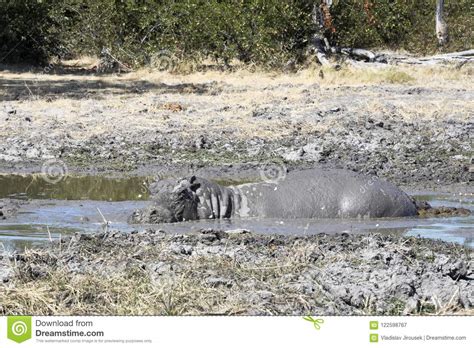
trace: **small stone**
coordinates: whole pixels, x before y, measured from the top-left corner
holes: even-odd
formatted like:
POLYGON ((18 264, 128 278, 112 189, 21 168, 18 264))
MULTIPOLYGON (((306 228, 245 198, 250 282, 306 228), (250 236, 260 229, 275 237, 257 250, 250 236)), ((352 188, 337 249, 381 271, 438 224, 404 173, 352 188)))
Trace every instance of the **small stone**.
POLYGON ((225 233, 232 234, 247 234, 251 233, 250 230, 239 228, 238 229, 226 230, 225 233))
POLYGON ((206 284, 212 287, 224 286, 229 288, 233 286, 233 281, 227 278, 217 277, 210 277, 206 279, 206 284))
POLYGON ((191 255, 193 251, 193 247, 189 245, 181 245, 177 243, 170 245, 169 250, 175 254, 190 255, 191 255))
POLYGON ((29 159, 34 159, 40 157, 40 151, 37 149, 35 148, 31 148, 26 151, 26 157, 29 159))

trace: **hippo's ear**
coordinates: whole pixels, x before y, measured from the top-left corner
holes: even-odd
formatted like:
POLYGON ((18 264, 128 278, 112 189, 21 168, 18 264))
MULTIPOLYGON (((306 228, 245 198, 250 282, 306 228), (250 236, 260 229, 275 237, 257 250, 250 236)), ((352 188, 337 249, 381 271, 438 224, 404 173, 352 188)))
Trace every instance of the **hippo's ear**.
POLYGON ((194 174, 190 179, 189 182, 191 185, 188 187, 194 192, 196 192, 199 188, 201 185, 201 184, 196 182, 197 178, 194 174))
POLYGON ((190 188, 193 192, 196 192, 201 186, 201 184, 199 183, 195 183, 191 185, 190 188))

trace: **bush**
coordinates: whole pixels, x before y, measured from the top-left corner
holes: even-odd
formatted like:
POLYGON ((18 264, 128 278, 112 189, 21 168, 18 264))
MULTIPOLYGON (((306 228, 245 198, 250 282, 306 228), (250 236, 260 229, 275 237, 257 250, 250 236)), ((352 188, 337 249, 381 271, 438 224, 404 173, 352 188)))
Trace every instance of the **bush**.
MULTIPOLYGON (((332 43, 343 46, 364 48, 383 47, 398 49, 402 48, 413 52, 426 54, 435 52, 438 48, 435 32, 435 14, 436 0, 346 0, 337 1, 332 9, 336 31, 331 36, 332 43)), ((450 35, 450 44, 444 49, 453 51, 473 48, 472 28, 474 24, 472 13, 474 6, 471 0, 447 0, 445 4, 445 16, 448 23, 450 35)))
POLYGON ((0 20, 0 63, 5 62, 11 62, 15 63, 24 62, 45 62, 48 58, 56 53, 56 49, 60 44, 57 37, 53 20, 49 15, 52 9, 52 2, 43 2, 35 0, 27 0, 23 1, 1 1, 0 20))
MULTIPOLYGON (((301 58, 315 30, 311 16, 314 0, 179 0, 41 0, 1 1, 0 18, 0 57, 9 62, 23 61, 40 63, 57 54, 62 58, 66 56, 86 54, 98 55, 105 49, 118 59, 133 66, 139 66, 150 62, 156 52, 166 50, 180 59, 192 60, 210 57, 223 64, 228 64, 232 59, 269 66, 278 66, 292 58, 301 58)), ((434 23, 435 0, 334 0, 331 9, 332 24, 326 34, 333 45, 368 48, 375 47, 402 48, 417 52, 427 53, 437 51, 434 23)), ((451 39, 448 49, 453 50, 472 48, 473 5, 470 0, 446 0, 446 13, 451 39)))
POLYGON ((103 0, 98 2, 94 1, 83 1, 76 11, 78 20, 64 32, 64 40, 71 41, 80 53, 96 53, 106 46, 117 57, 135 65, 146 63, 156 51, 169 50, 179 57, 188 59, 209 56, 226 63, 235 58, 245 62, 265 63, 280 62, 306 45, 311 28, 310 14, 311 10, 311 1, 290 0, 284 2, 276 0, 224 1, 217 0, 145 1, 119 1, 103 0))

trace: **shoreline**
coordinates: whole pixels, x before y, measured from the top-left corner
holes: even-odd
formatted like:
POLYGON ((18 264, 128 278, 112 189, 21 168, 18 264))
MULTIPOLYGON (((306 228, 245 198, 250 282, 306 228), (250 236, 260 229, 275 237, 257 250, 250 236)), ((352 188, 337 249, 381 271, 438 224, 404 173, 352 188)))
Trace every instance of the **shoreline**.
POLYGON ((474 266, 472 262, 473 250, 455 244, 420 238, 378 234, 356 235, 346 234, 303 236, 262 235, 240 231, 203 230, 189 234, 170 234, 163 231, 149 229, 130 233, 114 232, 90 234, 76 234, 42 249, 33 249, 2 258, 3 280, 0 284, 0 314, 7 315, 22 313, 41 315, 78 315, 82 314, 111 315, 304 315, 308 313, 319 313, 323 315, 474 315, 474 266))

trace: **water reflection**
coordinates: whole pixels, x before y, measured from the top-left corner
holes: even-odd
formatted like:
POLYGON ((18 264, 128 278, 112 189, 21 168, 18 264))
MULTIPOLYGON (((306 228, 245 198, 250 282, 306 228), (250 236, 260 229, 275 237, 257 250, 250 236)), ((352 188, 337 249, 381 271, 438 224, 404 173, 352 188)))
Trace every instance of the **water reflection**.
POLYGON ((0 174, 0 198, 12 197, 15 198, 43 199, 74 200, 85 199, 103 201, 147 200, 149 196, 147 188, 148 177, 113 178, 101 176, 68 176, 57 183, 49 183, 42 174, 22 175, 0 174))
MULTIPOLYGON (((7 196, 14 192, 25 192, 26 196, 33 198, 48 196, 56 199, 33 200, 25 202, 21 207, 18 215, 0 222, 0 242, 8 249, 22 249, 49 243, 49 238, 56 239, 75 232, 95 232, 101 230, 103 222, 98 210, 111 222, 111 228, 123 231, 146 228, 147 226, 128 225, 126 221, 131 212, 148 204, 142 192, 144 178, 117 179, 90 177, 68 178, 60 188, 50 187, 43 183, 30 183, 31 177, 25 176, 18 177, 1 182, 0 195, 7 196), (71 200, 86 196, 87 200, 71 200)), ((246 229, 259 233, 273 234, 302 235, 325 233, 364 233, 373 232, 425 237, 458 243, 474 248, 474 215, 448 218, 419 218, 415 217, 390 219, 352 220, 339 220, 327 219, 321 220, 301 219, 289 220, 267 219, 243 219, 195 221, 172 224, 155 225, 150 227, 161 228, 172 233, 184 233, 205 228, 210 228, 227 230, 234 229, 246 229)), ((474 197, 444 194, 425 196, 433 206, 443 205, 473 208, 474 197)))

